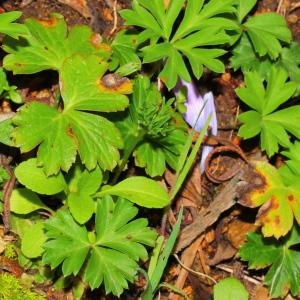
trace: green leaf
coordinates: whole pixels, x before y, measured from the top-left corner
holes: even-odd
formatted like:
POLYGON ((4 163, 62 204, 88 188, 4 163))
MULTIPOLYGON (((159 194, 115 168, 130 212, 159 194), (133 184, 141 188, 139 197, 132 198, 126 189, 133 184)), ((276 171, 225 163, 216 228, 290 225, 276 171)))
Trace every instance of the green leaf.
POLYGON ((245 138, 250 138, 260 133, 261 148, 267 152, 268 156, 271 156, 278 151, 278 144, 286 147, 290 144, 287 132, 290 132, 298 138, 300 138, 300 127, 293 121, 300 117, 300 106, 296 105, 291 107, 274 112, 278 107, 290 99, 294 95, 297 85, 293 82, 286 82, 288 76, 285 70, 279 67, 272 67, 266 89, 264 86, 262 77, 256 72, 246 72, 245 77, 246 86, 235 90, 240 99, 254 110, 249 111, 240 115, 239 119, 244 123, 239 130, 239 135, 245 138))
POLYGON ((6 145, 11 146, 13 145, 13 143, 11 139, 11 137, 13 130, 12 119, 10 118, 7 119, 3 121, 0 121, 0 143, 2 143, 6 145))
POLYGON ((298 182, 299 182, 298 179, 300 175, 300 155, 299 157, 300 149, 300 142, 296 141, 295 143, 290 145, 289 149, 285 151, 282 151, 282 155, 283 155, 289 159, 285 160, 285 164, 279 169, 280 174, 282 175, 284 179, 286 184, 290 186, 300 187, 298 182))
POLYGON ((115 295, 119 296, 128 285, 127 281, 133 282, 138 268, 137 260, 147 258, 147 253, 145 248, 142 244, 153 246, 157 235, 154 231, 147 228, 147 219, 138 219, 131 221, 137 214, 138 210, 128 201, 120 199, 115 202, 110 196, 106 196, 98 201, 96 213, 95 236, 93 241, 88 238, 89 234, 84 226, 78 225, 67 211, 60 210, 56 215, 45 222, 46 234, 50 240, 45 243, 45 251, 43 255, 43 261, 50 264, 53 269, 62 263, 62 268, 64 276, 72 274, 76 275, 82 268, 85 263, 86 265, 83 271, 83 278, 89 285, 93 289, 98 287, 104 282, 106 294, 111 292, 115 295))
POLYGON ((258 0, 237 0, 237 10, 236 14, 240 23, 241 23, 246 16, 252 9, 255 5, 257 1, 258 0))
POLYGON ((80 192, 76 193, 73 193, 69 194, 68 199, 68 205, 71 213, 74 218, 79 224, 83 224, 87 222, 92 216, 95 210, 95 204, 94 200, 90 196, 80 192))
POLYGON ((79 165, 75 165, 73 178, 69 185, 69 192, 67 200, 69 207, 71 213, 76 221, 81 224, 86 223, 91 217, 95 211, 95 203, 91 196, 93 194, 98 190, 101 184, 103 175, 99 167, 97 167, 91 171, 84 169, 79 165))
POLYGON ((25 231, 21 241, 21 250, 24 255, 29 258, 36 258, 40 256, 41 256, 44 251, 43 247, 45 242, 46 242, 47 238, 44 232, 44 226, 43 222, 40 221, 35 223, 25 231))
POLYGON ((255 71, 264 79, 268 78, 271 69, 272 63, 271 59, 267 56, 260 57, 256 54, 252 44, 251 43, 247 34, 242 34, 240 41, 234 46, 232 53, 232 57, 230 58, 231 64, 234 70, 240 69, 245 73, 249 71, 255 71))
POLYGON ((232 278, 227 278, 223 279, 217 283, 214 287, 214 300, 237 300, 235 299, 244 300, 248 300, 249 298, 249 294, 245 287, 244 286, 238 279, 231 277, 232 278))
POLYGON ((107 44, 103 43, 101 37, 93 32, 88 26, 80 25, 74 26, 68 34, 67 29, 67 25, 62 16, 58 14, 52 14, 49 20, 26 19, 25 23, 25 27, 29 34, 24 36, 24 40, 19 40, 5 39, 3 49, 10 54, 5 57, 3 64, 6 69, 14 72, 14 74, 30 74, 49 69, 61 70, 65 59, 75 54, 89 55, 94 54, 107 60, 110 55, 110 48, 107 44))
POLYGON ((169 198, 167 193, 163 187, 157 182, 151 179, 145 177, 139 176, 134 176, 126 179, 113 186, 105 186, 101 191, 93 196, 100 197, 107 195, 114 195, 122 197, 131 201, 141 206, 149 208, 161 208, 166 206, 169 202, 169 198))
POLYGON ((155 147, 154 144, 148 143, 149 142, 145 142, 138 146, 138 147, 134 155, 136 156, 135 163, 136 166, 143 167, 146 169, 146 173, 150 176, 152 177, 157 176, 163 174, 166 168, 165 161, 165 157, 164 153, 162 149, 158 147, 155 147))
POLYGON ((224 1, 212 0, 208 2, 191 0, 188 1, 171 1, 165 10, 161 0, 152 2, 141 0, 134 0, 132 7, 132 11, 128 9, 121 11, 121 15, 125 20, 127 25, 134 25, 145 29, 140 35, 144 34, 151 43, 141 49, 144 57, 144 63, 154 62, 160 60, 165 62, 164 66, 159 76, 170 90, 175 86, 179 77, 187 81, 191 80, 184 57, 186 57, 192 67, 193 74, 198 78, 202 76, 203 65, 216 72, 224 72, 224 64, 217 58, 226 52, 213 46, 219 47, 229 43, 231 39, 226 30, 236 31, 240 31, 239 25, 229 17, 220 16, 225 13, 232 14, 235 10, 234 6, 235 0, 224 1), (183 18, 180 23, 175 25, 178 15, 186 2, 186 8, 183 18))
POLYGON ((22 13, 18 11, 13 11, 11 12, 1 13, 0 16, 0 32, 12 37, 13 38, 17 39, 19 36, 23 36, 28 34, 28 32, 25 26, 21 24, 15 23, 12 22, 16 21, 22 14, 22 13))
POLYGON ((294 42, 288 47, 283 48, 281 55, 281 60, 280 58, 279 64, 283 66, 287 71, 291 80, 297 83, 297 95, 299 95, 300 91, 300 66, 299 68, 300 62, 300 45, 294 42))
POLYGON ((128 79, 118 88, 122 89, 120 93, 116 90, 107 88, 100 79, 107 68, 107 64, 101 61, 95 55, 84 57, 75 55, 64 63, 60 79, 61 91, 64 103, 64 109, 61 113, 54 108, 42 103, 35 102, 23 105, 14 120, 17 127, 14 132, 15 144, 21 148, 21 152, 27 152, 39 145, 37 157, 38 163, 44 170, 47 175, 56 174, 61 169, 67 172, 75 160, 78 151, 82 163, 90 170, 95 168, 98 162, 102 169, 112 170, 116 165, 119 158, 118 148, 122 148, 123 144, 120 134, 116 127, 104 117, 89 113, 93 111, 110 112, 124 109, 128 104, 128 98, 121 93, 128 93, 131 89, 131 83, 128 79), (81 112, 87 110, 90 112, 81 112))
POLYGON ((65 189, 66 185, 64 178, 61 172, 56 175, 49 176, 47 177, 44 172, 42 167, 37 166, 37 159, 33 158, 26 161, 24 161, 15 168, 15 175, 19 182, 29 189, 40 194, 51 195, 57 194, 65 189))
POLYGON ((54 217, 49 218, 45 223, 44 227, 46 230, 46 234, 49 239, 44 245, 45 251, 43 255, 43 262, 50 265, 53 269, 62 263, 62 270, 65 277, 72 274, 77 275, 81 268, 89 252, 91 246, 88 237, 88 233, 85 227, 78 225, 67 211, 59 210, 54 217))
POLYGON ((35 193, 30 190, 23 188, 17 188, 19 189, 14 189, 11 195, 10 200, 10 210, 15 213, 20 214, 27 214, 32 212, 36 210, 43 209, 48 210, 48 208, 40 199, 35 193))
POLYGON ((291 32, 287 26, 286 22, 283 16, 275 13, 263 13, 250 18, 247 22, 243 24, 250 39, 255 49, 259 56, 263 56, 267 54, 274 59, 278 57, 282 50, 282 45, 281 47, 280 41, 290 43, 292 38, 291 32))
POLYGON ((290 291, 293 296, 300 296, 300 255, 299 251, 292 250, 291 247, 300 243, 300 236, 299 227, 295 226, 289 235, 285 238, 278 241, 271 239, 265 239, 258 233, 249 233, 247 239, 248 239, 247 243, 242 246, 239 252, 242 259, 249 262, 249 268, 254 269, 259 269, 271 266, 266 275, 265 282, 269 286, 271 298, 283 297, 290 291))
POLYGON ((4 180, 8 180, 10 177, 10 176, 7 172, 3 167, 0 167, 0 182, 1 184, 4 180))
POLYGON ((180 150, 185 140, 186 135, 185 130, 185 126, 180 126, 180 120, 176 120, 177 115, 171 106, 172 100, 165 102, 155 85, 150 83, 149 78, 142 76, 138 76, 134 82, 134 90, 128 112, 121 118, 117 120, 116 125, 121 131, 125 143, 124 155, 125 159, 127 154, 133 152, 136 166, 145 168, 147 174, 152 177, 157 176, 161 176, 164 172, 166 168, 166 163, 174 169, 176 166, 176 161, 180 153, 180 150))
POLYGON ((138 35, 129 31, 123 30, 118 32, 113 41, 111 45, 112 49, 112 62, 109 64, 114 66, 113 70, 119 66, 121 67, 117 71, 119 74, 122 70, 122 66, 124 70, 125 65, 130 71, 124 74, 124 72, 120 75, 126 76, 132 73, 141 69, 141 63, 140 59, 136 53, 136 49, 138 45, 138 35), (131 70, 127 67, 131 66, 131 70))
POLYGON ((167 263, 175 244, 180 231, 180 227, 182 219, 183 212, 183 208, 181 208, 178 215, 177 221, 173 228, 169 238, 167 241, 159 258, 156 266, 151 277, 149 278, 150 280, 149 284, 151 288, 153 293, 158 286, 164 271, 166 267, 167 263))

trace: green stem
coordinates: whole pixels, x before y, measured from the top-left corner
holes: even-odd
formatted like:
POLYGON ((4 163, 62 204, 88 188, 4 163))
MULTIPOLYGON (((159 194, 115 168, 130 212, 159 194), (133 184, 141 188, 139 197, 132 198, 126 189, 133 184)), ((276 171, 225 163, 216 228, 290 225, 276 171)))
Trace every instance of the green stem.
POLYGON ((111 185, 117 184, 116 183, 117 181, 124 168, 127 163, 129 158, 135 149, 138 144, 142 141, 145 135, 145 131, 140 127, 139 127, 131 142, 131 144, 127 149, 125 152, 120 165, 119 165, 115 174, 110 184, 111 185))

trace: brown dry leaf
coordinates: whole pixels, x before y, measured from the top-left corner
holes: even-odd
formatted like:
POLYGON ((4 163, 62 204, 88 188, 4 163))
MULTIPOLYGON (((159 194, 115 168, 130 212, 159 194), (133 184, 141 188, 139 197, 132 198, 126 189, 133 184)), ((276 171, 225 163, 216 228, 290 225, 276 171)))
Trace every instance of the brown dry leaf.
POLYGON ((6 257, 1 256, 0 259, 0 269, 3 270, 7 271, 13 274, 15 277, 20 278, 24 271, 22 267, 20 266, 16 260, 10 259, 6 257))
POLYGON ((229 241, 225 240, 220 240, 220 242, 218 244, 217 249, 213 258, 209 259, 207 259, 207 263, 211 266, 215 265, 225 260, 227 260, 231 258, 236 254, 237 250, 237 249, 232 246, 229 241))
MULTIPOLYGON (((181 260, 184 266, 185 266, 190 269, 193 263, 198 249, 204 237, 205 236, 201 236, 187 248, 183 251, 183 253, 181 257, 181 260)), ((181 289, 183 288, 189 272, 185 269, 180 266, 177 267, 180 269, 179 274, 175 283, 175 287, 181 289)), ((178 300, 182 298, 179 295, 172 293, 168 296, 170 300, 178 300)))
POLYGON ((254 290, 251 294, 251 296, 250 300, 271 300, 270 295, 269 297, 268 289, 262 285, 257 285, 254 290))
POLYGON ((91 18, 92 16, 86 0, 58 0, 58 2, 69 6, 73 9, 80 13, 80 14, 86 18, 91 18))
POLYGON ((257 226, 253 224, 237 220, 234 220, 234 221, 230 223, 227 225, 227 229, 226 236, 231 243, 234 248, 239 249, 240 246, 245 243, 247 233, 251 231, 255 231, 257 228, 257 226))
MULTIPOLYGON (((201 188, 201 173, 198 164, 195 164, 189 176, 189 180, 185 182, 181 191, 177 198, 176 205, 177 203, 177 207, 186 206, 194 207, 199 209, 202 205, 201 188)), ((167 170, 165 173, 165 179, 167 183, 171 186, 173 186, 175 182, 175 176, 171 171, 167 170)))

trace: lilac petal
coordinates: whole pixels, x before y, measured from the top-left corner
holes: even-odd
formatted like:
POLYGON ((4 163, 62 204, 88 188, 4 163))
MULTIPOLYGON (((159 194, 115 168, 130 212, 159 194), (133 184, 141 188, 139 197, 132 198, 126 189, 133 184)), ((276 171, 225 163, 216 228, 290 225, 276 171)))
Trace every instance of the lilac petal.
POLYGON ((203 146, 201 156, 200 167, 201 173, 203 173, 205 169, 205 162, 208 155, 213 149, 213 147, 209 146, 203 146))
MULTIPOLYGON (((212 114, 212 118, 210 123, 211 131, 213 135, 217 135, 217 119, 215 106, 214 102, 214 98, 212 92, 206 93, 203 98, 201 96, 198 92, 196 87, 194 83, 188 83, 180 79, 177 84, 174 90, 176 96, 179 92, 180 88, 184 86, 187 88, 187 100, 185 103, 186 108, 186 113, 184 114, 184 118, 191 127, 195 127, 195 129, 198 133, 203 128, 206 121, 210 114, 212 114), (202 109, 201 115, 199 114, 202 109)), ((202 153, 200 165, 201 172, 203 172, 205 167, 205 160, 208 154, 213 148, 205 145, 202 150, 202 153)))

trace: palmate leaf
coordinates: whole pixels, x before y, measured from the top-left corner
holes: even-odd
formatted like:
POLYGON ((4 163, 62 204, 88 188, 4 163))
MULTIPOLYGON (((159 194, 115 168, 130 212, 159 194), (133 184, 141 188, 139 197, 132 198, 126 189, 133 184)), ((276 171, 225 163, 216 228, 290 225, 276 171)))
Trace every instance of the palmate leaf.
POLYGON ((252 187, 248 190, 244 191, 239 201, 242 205, 253 208, 261 206, 256 220, 263 225, 262 230, 263 235, 267 237, 274 236, 278 239, 278 238, 287 234, 292 229, 294 217, 299 225, 300 223, 300 190, 291 185, 286 185, 278 170, 270 164, 263 162, 255 162, 255 172, 253 175, 256 180, 252 187))
POLYGON ((234 5, 235 1, 231 0, 226 1, 212 0, 204 4, 204 1, 194 0, 184 0, 170 1, 167 9, 165 9, 163 0, 145 1, 147 0, 134 0, 132 4, 132 9, 122 10, 121 15, 126 21, 126 25, 135 25, 144 29, 141 35, 146 36, 150 41, 150 45, 146 46, 141 49, 144 57, 144 63, 148 63, 160 60, 164 60, 165 64, 159 76, 166 84, 169 89, 173 88, 177 82, 178 76, 189 83, 191 79, 185 62, 184 57, 188 60, 194 74, 198 78, 202 77, 203 65, 216 72, 224 72, 224 64, 217 58, 226 52, 222 49, 210 47, 213 46, 220 46, 230 42, 230 38, 227 34, 225 30, 240 30, 235 21, 225 17, 221 14, 232 13, 235 11, 234 5), (186 4, 184 16, 176 31, 172 34, 175 22, 182 9, 184 4, 186 4))
POLYGON ((248 37, 248 36, 243 34, 241 38, 237 44, 233 49, 231 59, 230 57, 231 65, 235 71, 240 68, 244 73, 250 71, 254 71, 258 73, 263 79, 267 79, 269 75, 271 69, 272 63, 271 59, 267 56, 261 57, 256 53, 251 42, 248 37))
POLYGON ((261 148, 267 152, 268 156, 271 156, 278 151, 278 144, 288 148, 290 142, 287 132, 290 132, 298 138, 300 138, 300 123, 294 122, 300 118, 300 106, 298 105, 287 108, 274 112, 278 107, 290 99, 294 94, 296 90, 296 84, 290 81, 286 82, 288 75, 284 69, 277 67, 273 67, 268 80, 267 88, 264 87, 262 77, 256 72, 247 72, 245 75, 245 81, 246 87, 236 88, 236 92, 240 99, 253 109, 244 113, 239 116, 240 121, 244 123, 239 130, 239 135, 247 139, 260 134, 261 148))
POLYGON ((296 143, 290 145, 289 149, 285 151, 282 151, 282 154, 288 158, 283 166, 279 168, 279 171, 282 177, 285 184, 300 193, 300 145, 299 141, 294 142, 296 143))
POLYGON ((56 215, 45 222, 45 228, 49 240, 44 244, 45 250, 43 257, 43 261, 54 268, 62 263, 62 268, 64 276, 75 274, 76 276, 86 262, 86 266, 83 270, 83 278, 89 285, 93 289, 98 287, 104 282, 106 294, 111 292, 115 295, 119 296, 128 285, 128 281, 133 283, 138 267, 137 260, 147 258, 147 252, 145 248, 142 244, 153 246, 157 235, 154 231, 148 228, 146 219, 138 219, 131 221, 137 214, 138 210, 129 201, 122 199, 118 199, 115 203, 109 195, 99 199, 96 212, 95 238, 89 239, 90 234, 84 226, 78 225, 67 211, 60 210, 56 215))
POLYGON ((293 296, 300 296, 300 255, 299 251, 290 249, 291 247, 300 244, 300 235, 299 226, 294 226, 293 229, 289 235, 283 239, 277 241, 273 239, 265 239, 258 233, 249 233, 247 239, 247 243, 242 246, 239 252, 242 260, 249 262, 249 269, 261 269, 269 266, 271 267, 268 271, 265 278, 265 284, 269 286, 270 294, 272 298, 283 297, 290 291, 293 296))
POLYGON ((121 121, 116 122, 116 126, 120 129, 124 140, 125 147, 124 152, 134 150, 133 154, 135 158, 135 165, 145 168, 147 174, 152 177, 157 176, 161 176, 164 172, 166 168, 166 163, 173 168, 176 169, 177 159, 180 154, 180 150, 185 141, 186 137, 185 127, 175 123, 175 114, 171 106, 171 102, 167 102, 162 98, 155 85, 150 83, 150 81, 147 77, 139 76, 134 80, 134 91, 132 97, 132 101, 129 107, 129 111, 121 121), (138 144, 135 142, 139 136, 138 144), (133 144, 134 149, 131 149, 133 144))
POLYGON ((242 25, 246 28, 246 31, 251 40, 254 47, 257 53, 261 56, 268 54, 270 57, 274 59, 278 57, 282 50, 282 45, 281 47, 280 41, 290 43, 292 38, 291 32, 287 26, 286 22, 283 16, 275 13, 264 13, 250 18, 247 22, 242 25))
POLYGON ((16 39, 20 36, 24 36, 28 34, 27 28, 24 25, 16 23, 12 23, 15 21, 22 15, 22 13, 18 11, 11 11, 13 12, 1 13, 0 16, 0 32, 5 34, 11 37, 16 39))
POLYGON ((289 75, 290 79, 297 83, 297 94, 299 94, 300 92, 300 45, 297 43, 293 43, 288 47, 283 48, 279 62, 279 64, 283 66, 287 71, 289 75))
MULTIPOLYGON (((61 71, 60 81, 61 91, 65 107, 61 113, 54 108, 42 103, 33 102, 22 106, 13 122, 17 126, 13 134, 15 145, 19 146, 22 152, 27 152, 39 145, 37 157, 38 165, 42 166, 47 175, 56 174, 60 168, 67 171, 75 161, 77 151, 82 162, 89 170, 95 168, 98 163, 102 169, 113 169, 119 158, 118 148, 123 146, 122 139, 118 130, 111 122, 101 116, 81 111, 83 110, 105 112, 123 110, 128 104, 127 97, 105 87, 100 79, 107 69, 107 64, 94 55, 83 57, 78 54, 66 60, 61 71)), ((123 92, 128 93, 131 89, 130 80, 126 80, 123 92)))
POLYGON ((67 29, 67 25, 62 16, 58 14, 52 14, 50 19, 44 20, 27 19, 25 22, 25 27, 29 34, 18 40, 7 38, 4 42, 3 49, 10 54, 5 56, 3 64, 6 69, 14 72, 14 74, 30 74, 49 69, 60 70, 65 59, 75 54, 89 55, 94 54, 108 60, 110 53, 110 46, 102 42, 101 37, 93 32, 88 26, 82 25, 75 25, 68 34, 67 29))
POLYGON ((133 33, 129 31, 123 30, 118 32, 113 41, 111 45, 112 51, 112 59, 110 63, 110 70, 115 70, 119 65, 118 74, 122 69, 127 68, 129 71, 126 73, 122 73, 121 76, 126 76, 136 71, 141 69, 141 61, 139 57, 136 53, 136 49, 139 43, 138 37, 136 33, 133 33))

